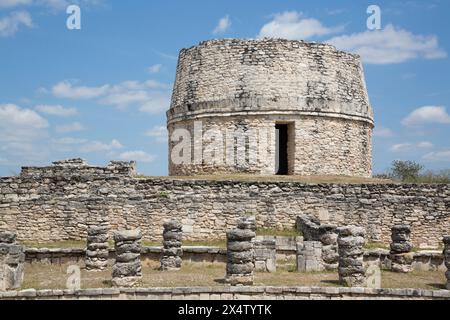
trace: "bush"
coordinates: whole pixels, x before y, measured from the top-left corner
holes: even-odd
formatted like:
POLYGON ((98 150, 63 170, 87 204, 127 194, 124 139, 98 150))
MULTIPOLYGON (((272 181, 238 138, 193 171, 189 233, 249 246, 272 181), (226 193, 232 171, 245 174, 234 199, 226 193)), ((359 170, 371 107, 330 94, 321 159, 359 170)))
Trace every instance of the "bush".
POLYGON ((392 164, 391 175, 393 179, 408 183, 414 183, 419 182, 420 173, 424 168, 424 166, 420 164, 413 161, 394 161, 392 164))

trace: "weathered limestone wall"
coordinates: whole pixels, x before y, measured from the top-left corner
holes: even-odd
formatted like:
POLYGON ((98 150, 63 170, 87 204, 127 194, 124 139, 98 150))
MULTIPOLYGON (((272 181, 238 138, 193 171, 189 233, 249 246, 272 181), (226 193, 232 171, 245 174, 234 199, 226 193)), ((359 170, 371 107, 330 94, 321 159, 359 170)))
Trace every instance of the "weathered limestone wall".
MULTIPOLYGON (((197 46, 182 50, 179 57, 171 107, 167 114, 170 138, 175 129, 186 129, 191 132, 195 121, 202 121, 204 129, 217 129, 225 135, 226 130, 254 130, 264 128, 272 132, 267 153, 258 162, 244 166, 234 163, 223 165, 213 165, 204 162, 174 165, 170 162, 169 171, 171 175, 189 175, 228 172, 240 172, 266 174, 275 174, 274 138, 275 124, 291 124, 289 149, 290 174, 325 174, 371 177, 373 113, 367 93, 361 61, 359 56, 339 51, 331 45, 276 39, 254 40, 239 40, 227 39, 202 42, 197 46)), ((246 150, 250 157, 256 154, 252 148, 256 143, 248 143, 246 150)), ((234 148, 224 140, 223 148, 229 152, 234 148)), ((199 148, 197 139, 192 149, 198 148, 205 153, 205 146, 199 148)), ((175 143, 169 142, 169 154, 175 143)))
POLYGON ((408 223, 412 230, 411 238, 414 246, 420 247, 424 245, 439 246, 450 228, 450 194, 449 185, 343 185, 332 184, 308 185, 298 183, 203 181, 194 181, 166 179, 137 179, 133 177, 133 163, 116 163, 105 168, 95 168, 84 166, 66 168, 60 165, 43 168, 27 168, 20 177, 0 178, 0 231, 12 231, 17 233, 18 239, 35 241, 86 240, 88 226, 107 225, 110 231, 129 228, 140 228, 146 240, 162 241, 163 220, 174 218, 182 221, 185 240, 224 239, 226 230, 235 228, 239 217, 254 213, 258 227, 273 228, 294 228, 297 216, 302 213, 320 218, 321 222, 340 226, 353 224, 366 228, 368 241, 379 241, 389 245, 392 225, 408 223))
MULTIPOLYGON (((170 161, 170 175, 183 176, 206 174, 221 174, 238 172, 268 175, 275 174, 275 123, 284 122, 292 126, 289 148, 289 175, 337 175, 370 177, 372 170, 372 128, 364 121, 299 115, 283 116, 265 115, 267 116, 248 116, 214 117, 202 119, 201 124, 203 133, 212 131, 221 133, 211 138, 206 133, 201 140, 195 133, 194 127, 196 120, 185 120, 169 126, 169 138, 176 129, 183 129, 188 130, 195 145, 192 149, 192 159, 195 147, 202 151, 204 162, 177 164, 170 161), (237 151, 233 133, 241 133, 245 140, 242 151, 237 151), (212 143, 216 142, 215 138, 220 140, 220 147, 211 149, 212 143), (222 156, 214 157, 214 161, 207 161, 215 155, 216 151, 222 156)), ((170 142, 171 151, 179 142, 170 142)))

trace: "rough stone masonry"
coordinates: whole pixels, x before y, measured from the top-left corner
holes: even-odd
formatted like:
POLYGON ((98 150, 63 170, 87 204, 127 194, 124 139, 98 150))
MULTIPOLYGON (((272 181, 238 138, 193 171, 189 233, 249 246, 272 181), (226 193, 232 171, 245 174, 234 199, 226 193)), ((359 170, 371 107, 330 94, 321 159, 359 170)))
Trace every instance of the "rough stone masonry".
POLYGON ((406 225, 397 225, 392 228, 392 239, 390 255, 391 265, 391 270, 394 272, 404 273, 408 273, 413 270, 412 266, 413 260, 412 245, 410 241, 411 230, 410 226, 406 225))
POLYGON ((142 235, 139 229, 135 230, 120 231, 115 233, 114 236, 116 256, 115 262, 113 266, 112 277, 112 282, 114 286, 121 287, 133 287, 138 285, 142 277, 142 267, 140 258, 141 252, 141 241, 142 235))
POLYGON ((21 287, 24 275, 24 264, 25 260, 24 247, 16 244, 16 234, 9 232, 0 232, 0 292, 3 291, 19 289, 21 287))
POLYGON ((96 167, 80 161, 57 162, 47 167, 25 167, 19 176, 0 178, 0 231, 11 231, 16 233, 19 241, 43 242, 73 240, 86 241, 88 227, 100 223, 108 225, 110 237, 115 230, 130 228, 141 228, 144 239, 152 241, 162 241, 162 230, 165 219, 178 219, 183 225, 183 236, 185 240, 196 240, 225 239, 227 230, 235 228, 239 218, 249 213, 255 215, 258 228, 283 229, 294 229, 299 212, 319 219, 322 224, 340 225, 355 224, 367 229, 367 239, 371 242, 380 242, 387 245, 391 242, 391 229, 394 225, 407 223, 412 226, 411 241, 415 247, 439 247, 442 243, 442 238, 450 229, 450 190, 448 184, 307 184, 295 182, 233 181, 184 180, 168 178, 156 178, 140 179, 136 177, 135 163, 125 162, 113 162, 105 167, 96 167))
POLYGON ((108 227, 90 227, 88 230, 87 243, 85 264, 88 271, 100 271, 104 270, 108 267, 109 249, 109 244, 108 227))
POLYGON ((253 285, 255 265, 254 256, 254 252, 252 240, 255 238, 256 234, 252 229, 254 225, 254 219, 241 219, 238 225, 238 228, 227 232, 227 255, 226 276, 225 281, 233 286, 240 285, 253 285))
POLYGON ((338 241, 339 263, 338 273, 339 271, 339 279, 341 284, 350 287, 366 287, 366 273, 363 260, 364 256, 365 234, 364 228, 353 226, 338 227, 338 234, 339 232, 338 241))
POLYGON ((444 251, 445 265, 447 268, 446 277, 447 281, 446 286, 447 290, 450 290, 450 236, 446 236, 443 238, 444 246, 444 251))
POLYGON ((165 271, 176 271, 181 269, 183 252, 182 247, 182 224, 176 220, 172 220, 165 223, 164 222, 163 242, 163 246, 160 264, 161 262, 160 270, 165 271))

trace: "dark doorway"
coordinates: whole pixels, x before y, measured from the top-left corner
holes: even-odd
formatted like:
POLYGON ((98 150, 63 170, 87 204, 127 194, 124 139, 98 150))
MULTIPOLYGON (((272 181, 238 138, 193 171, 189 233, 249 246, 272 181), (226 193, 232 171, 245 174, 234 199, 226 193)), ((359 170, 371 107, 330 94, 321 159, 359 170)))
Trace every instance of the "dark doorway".
POLYGON ((276 124, 276 175, 288 175, 288 124, 276 124))

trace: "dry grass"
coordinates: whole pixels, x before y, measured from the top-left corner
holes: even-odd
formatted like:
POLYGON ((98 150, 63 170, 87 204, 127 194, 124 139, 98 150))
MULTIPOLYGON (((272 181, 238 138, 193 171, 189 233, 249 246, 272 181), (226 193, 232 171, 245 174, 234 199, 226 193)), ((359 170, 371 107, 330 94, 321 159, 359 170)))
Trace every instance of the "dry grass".
POLYGON ((180 176, 137 176, 137 178, 144 179, 150 179, 157 180, 155 179, 172 180, 189 180, 193 181, 197 180, 218 181, 234 181, 238 182, 242 181, 249 182, 299 182, 307 184, 324 184, 329 183, 352 184, 377 184, 382 183, 389 184, 394 183, 392 180, 375 178, 367 178, 344 176, 279 176, 275 175, 267 176, 262 176, 246 174, 219 174, 217 175, 180 176))
MULTIPOLYGON (((177 272, 161 272, 157 270, 158 263, 153 262, 143 266, 143 272, 142 287, 171 287, 200 286, 223 286, 223 280, 225 273, 225 264, 185 263, 181 271, 177 272)), ((280 270, 275 273, 257 273, 255 277, 255 285, 280 286, 339 286, 337 272, 305 273, 299 273, 280 270)), ((382 288, 401 288, 442 289, 446 280, 443 272, 432 272, 416 271, 410 274, 398 274, 383 270, 382 275, 382 288)), ((26 265, 23 288, 48 289, 65 288, 67 276, 66 272, 68 265, 57 266, 40 264, 26 265)), ((97 288, 110 287, 111 270, 91 273, 82 270, 82 288, 97 288)))

